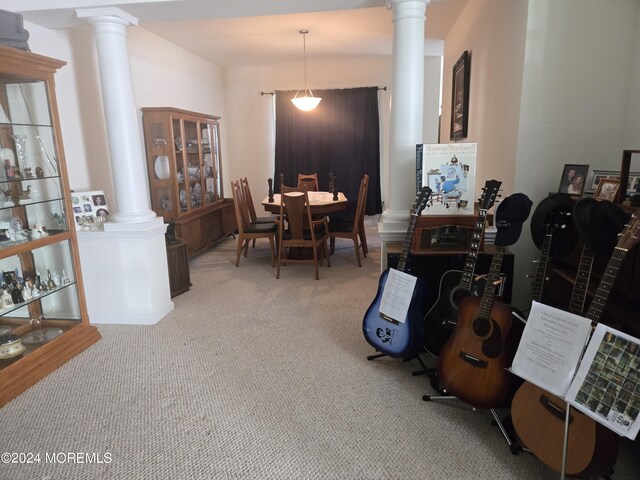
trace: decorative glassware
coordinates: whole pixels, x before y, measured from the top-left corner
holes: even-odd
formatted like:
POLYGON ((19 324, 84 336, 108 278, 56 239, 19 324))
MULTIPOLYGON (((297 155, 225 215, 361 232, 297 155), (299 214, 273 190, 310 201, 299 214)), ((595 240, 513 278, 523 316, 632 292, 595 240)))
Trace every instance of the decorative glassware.
POLYGON ((31 171, 31 168, 27 166, 26 161, 26 142, 27 136, 20 134, 13 134, 12 137, 15 143, 17 156, 18 158, 18 163, 22 172, 25 176, 29 176, 26 174, 31 171))
MULTIPOLYGON (((54 176, 57 175, 57 171, 56 166, 57 160, 54 158, 53 161, 47 152, 44 144, 41 138, 38 134, 36 137, 40 150, 40 154, 43 166, 45 164, 44 159, 46 159, 48 163, 52 170, 54 176)), ((41 167, 37 167, 36 170, 36 174, 38 173, 38 168, 40 168, 41 174, 36 176, 40 176, 38 177, 44 176, 44 172, 43 172, 41 167)))

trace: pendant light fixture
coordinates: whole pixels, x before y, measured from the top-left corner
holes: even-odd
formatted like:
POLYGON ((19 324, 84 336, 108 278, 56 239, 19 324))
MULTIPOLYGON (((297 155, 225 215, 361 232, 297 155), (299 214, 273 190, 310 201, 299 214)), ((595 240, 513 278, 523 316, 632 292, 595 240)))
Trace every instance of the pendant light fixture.
POLYGON ((303 35, 304 68, 304 86, 303 95, 299 97, 300 91, 299 89, 293 99, 291 99, 292 103, 300 110, 305 111, 310 111, 316 108, 322 99, 314 96, 307 81, 307 72, 306 49, 306 35, 310 32, 307 30, 299 30, 299 33, 303 35))

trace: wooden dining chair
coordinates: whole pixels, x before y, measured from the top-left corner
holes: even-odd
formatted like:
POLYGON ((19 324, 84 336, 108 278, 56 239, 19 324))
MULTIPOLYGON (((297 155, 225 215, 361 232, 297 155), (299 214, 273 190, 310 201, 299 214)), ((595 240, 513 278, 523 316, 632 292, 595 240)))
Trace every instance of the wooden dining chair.
POLYGON ((280 218, 285 218, 285 212, 287 221, 278 223, 278 239, 277 278, 279 278, 281 265, 296 262, 313 262, 316 280, 319 279, 318 263, 321 253, 327 260, 327 266, 330 267, 328 244, 329 233, 327 217, 315 220, 312 217, 308 196, 306 188, 297 188, 282 186, 281 191, 280 218), (313 255, 307 258, 304 251, 295 253, 301 253, 296 257, 292 250, 307 249, 311 250, 313 255), (286 248, 290 250, 285 258, 283 253, 286 248))
POLYGON ((231 185, 238 230, 238 240, 236 260, 236 266, 239 266, 240 255, 243 248, 245 258, 247 258, 249 241, 259 238, 266 238, 269 240, 272 262, 272 266, 275 266, 275 236, 277 231, 277 227, 275 222, 261 224, 255 223, 251 223, 248 216, 248 209, 245 203, 240 180, 231 181, 231 185))
POLYGON ((301 187, 306 186, 307 191, 319 191, 317 172, 312 174, 298 174, 298 188, 303 188, 301 187))
POLYGON ((343 220, 338 220, 329 222, 329 231, 331 250, 332 255, 335 250, 335 238, 351 239, 354 245, 358 266, 361 267, 360 249, 361 247, 365 258, 368 251, 366 247, 366 237, 364 234, 364 220, 367 194, 368 188, 369 176, 365 174, 361 180, 360 185, 355 215, 353 221, 343 220))
POLYGON ((240 178, 244 202, 246 203, 249 216, 250 223, 272 223, 275 221, 275 217, 271 216, 262 216, 258 217, 256 213, 255 207, 253 202, 249 185, 247 177, 240 178))

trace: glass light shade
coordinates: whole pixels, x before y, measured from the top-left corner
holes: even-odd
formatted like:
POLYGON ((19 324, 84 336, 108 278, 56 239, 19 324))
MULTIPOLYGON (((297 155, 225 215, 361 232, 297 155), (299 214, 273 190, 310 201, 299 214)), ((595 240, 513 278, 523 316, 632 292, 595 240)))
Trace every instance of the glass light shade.
POLYGON ((316 108, 321 101, 321 97, 305 96, 303 97, 296 97, 290 100, 299 110, 306 111, 310 111, 316 108))

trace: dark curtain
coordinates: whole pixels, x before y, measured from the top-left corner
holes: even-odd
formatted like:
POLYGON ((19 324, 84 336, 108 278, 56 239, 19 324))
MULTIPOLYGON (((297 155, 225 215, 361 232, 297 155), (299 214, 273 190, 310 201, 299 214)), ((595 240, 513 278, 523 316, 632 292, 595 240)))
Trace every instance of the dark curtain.
POLYGON ((290 101, 296 92, 276 91, 276 129, 274 191, 279 191, 279 175, 283 173, 284 185, 297 186, 297 174, 318 173, 319 190, 328 190, 329 172, 337 176, 337 188, 349 198, 348 210, 330 216, 352 217, 355 211, 360 180, 364 174, 370 175, 366 214, 371 215, 381 213, 379 117, 377 87, 314 91, 322 100, 316 109, 306 112, 298 110, 290 101))

